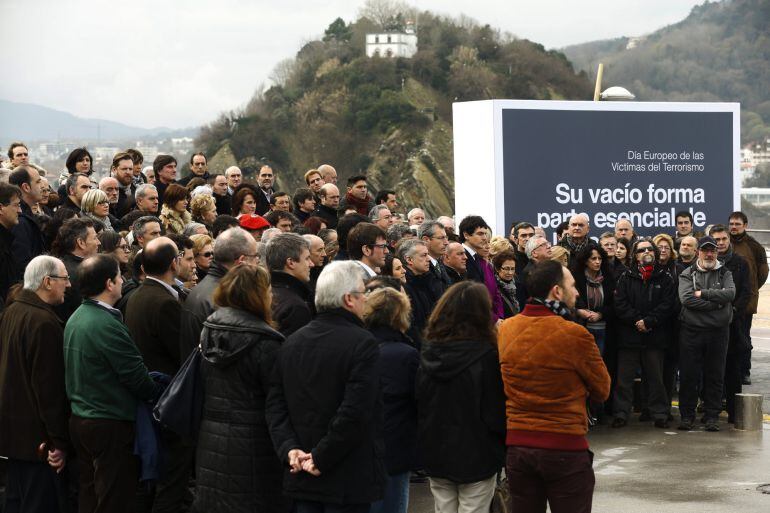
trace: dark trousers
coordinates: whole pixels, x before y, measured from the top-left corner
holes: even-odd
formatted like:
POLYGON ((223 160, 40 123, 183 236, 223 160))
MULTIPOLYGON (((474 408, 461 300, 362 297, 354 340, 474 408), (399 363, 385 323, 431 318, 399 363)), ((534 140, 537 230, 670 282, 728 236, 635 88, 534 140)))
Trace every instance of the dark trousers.
POLYGON ((64 491, 58 476, 48 464, 43 462, 31 462, 9 458, 7 465, 7 481, 5 493, 5 506, 4 513, 57 513, 63 510, 60 505, 64 499, 64 491))
POLYGON ((371 506, 369 503, 363 504, 351 504, 345 505, 325 503, 310 501, 295 501, 293 511, 293 513, 368 513, 371 506))
POLYGON ((134 431, 134 422, 105 419, 87 419, 72 415, 70 419, 70 433, 79 461, 79 478, 80 482, 79 501, 79 513, 107 513, 132 512, 135 504, 134 498, 138 477, 138 462, 133 453, 134 431))
POLYGON ((724 389, 726 401, 726 408, 728 415, 728 421, 733 422, 735 414, 735 395, 742 392, 742 379, 744 374, 742 370, 742 359, 747 347, 749 343, 745 335, 745 324, 751 320, 751 315, 746 316, 735 316, 730 326, 729 333, 729 340, 726 358, 724 380, 724 389))
POLYGON ((178 513, 182 511, 188 511, 193 500, 188 487, 194 461, 195 447, 193 442, 175 433, 164 429, 162 433, 163 461, 163 472, 157 484, 152 509, 152 513, 178 513))
POLYGON ((742 317, 742 329, 746 346, 741 352, 740 357, 740 368, 742 375, 749 376, 751 368, 751 356, 753 347, 751 337, 751 330, 753 319, 753 314, 750 313, 742 317))
POLYGON ((693 420, 697 403, 699 386, 702 376, 702 384, 701 395, 704 405, 704 417, 711 419, 717 419, 721 409, 721 402, 723 389, 726 358, 729 336, 729 327, 715 329, 701 330, 682 324, 680 334, 680 382, 679 405, 681 418, 693 420))
POLYGON ((590 513, 592 506, 592 498, 595 482, 595 476, 592 468, 593 454, 589 451, 563 451, 514 446, 509 446, 507 450, 506 471, 511 497, 512 511, 519 513, 545 513, 547 501, 552 513, 590 513))
POLYGON ((645 386, 647 405, 651 416, 655 419, 666 419, 670 410, 670 402, 663 382, 664 350, 655 348, 635 349, 620 348, 618 352, 617 365, 617 376, 614 393, 613 404, 613 415, 624 419, 628 419, 633 403, 633 387, 637 369, 642 368, 642 379, 645 386))

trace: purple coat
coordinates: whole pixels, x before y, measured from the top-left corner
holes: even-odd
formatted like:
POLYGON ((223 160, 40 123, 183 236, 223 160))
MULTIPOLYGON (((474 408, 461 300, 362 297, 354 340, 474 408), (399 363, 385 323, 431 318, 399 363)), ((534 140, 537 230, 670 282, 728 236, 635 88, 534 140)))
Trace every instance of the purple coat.
POLYGON ((493 319, 496 323, 500 319, 504 319, 504 310, 502 297, 499 291, 495 277, 494 270, 491 264, 484 259, 480 259, 480 264, 484 277, 484 283, 489 292, 492 302, 492 311, 493 319))

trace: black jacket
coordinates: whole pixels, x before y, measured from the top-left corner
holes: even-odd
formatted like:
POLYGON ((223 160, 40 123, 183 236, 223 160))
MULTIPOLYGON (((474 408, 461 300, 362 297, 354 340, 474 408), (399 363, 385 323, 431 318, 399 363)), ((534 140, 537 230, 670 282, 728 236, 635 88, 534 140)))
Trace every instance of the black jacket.
POLYGON ((369 329, 379 342, 380 355, 377 364, 383 403, 385 455, 386 466, 389 475, 403 473, 415 468, 416 458, 417 427, 417 415, 415 391, 415 379, 419 361, 419 353, 405 335, 389 327, 377 326, 369 329))
POLYGON ((284 493, 293 499, 338 504, 357 504, 374 502, 382 498, 386 475, 382 434, 382 409, 378 376, 376 369, 379 353, 377 341, 354 314, 342 309, 320 312, 315 319, 288 338, 279 352, 267 401, 267 417, 274 446, 281 460, 286 464, 289 450, 297 448, 310 452, 321 475, 316 478, 305 472, 293 474, 286 469, 284 476, 284 493))
POLYGON ((426 325, 433 308, 440 298, 445 289, 444 285, 433 273, 429 271, 421 275, 415 275, 410 269, 405 267, 406 275, 406 282, 404 288, 410 300, 412 308, 412 321, 409 333, 419 347, 422 337, 422 332, 426 325))
POLYGON ((512 247, 515 257, 516 267, 517 271, 523 271, 526 266, 530 263, 530 259, 527 256, 525 252, 519 252, 517 247, 512 247))
POLYGON ((452 268, 448 266, 444 266, 447 274, 453 285, 454 284, 460 282, 464 280, 464 275, 462 275, 452 268))
POLYGON ((126 305, 125 323, 149 371, 160 371, 173 377, 189 353, 182 355, 180 342, 181 304, 162 284, 148 277, 131 296, 126 305))
POLYGON ((733 252, 731 246, 727 254, 718 258, 732 274, 734 285, 735 283, 735 297, 732 304, 736 316, 742 316, 751 315, 748 308, 752 293, 749 275, 749 269, 748 264, 743 257, 733 252))
POLYGON ((44 253, 45 249, 44 238, 40 227, 30 207, 23 201, 21 201, 22 212, 18 218, 18 223, 10 230, 14 238, 11 246, 16 268, 16 277, 19 281, 23 278, 24 272, 27 265, 33 258, 44 253))
POLYGON ((84 259, 72 254, 66 254, 60 258, 64 264, 70 279, 70 286, 66 289, 63 303, 59 305, 54 306, 54 310, 62 321, 66 324, 70 317, 81 304, 83 299, 80 291, 78 275, 78 270, 80 265, 84 259))
POLYGON ((617 321, 617 344, 618 348, 637 349, 652 348, 665 349, 673 337, 673 322, 677 315, 676 306, 677 285, 675 279, 665 268, 655 264, 652 274, 648 281, 644 282, 638 267, 632 267, 622 274, 616 286, 614 298, 614 310, 617 321), (637 330, 635 323, 643 319, 646 327, 651 330, 644 333, 637 330))
POLYGON ((211 264, 206 277, 193 288, 182 306, 180 336, 181 351, 184 358, 199 344, 204 321, 214 312, 213 293, 222 277, 228 272, 226 268, 214 260, 211 264))
MULTIPOLYGON (((483 272, 474 258, 467 249, 465 249, 466 257, 467 257, 466 266, 465 280, 470 280, 475 281, 481 283, 485 283, 484 278, 483 272)), ((478 253, 475 254, 478 256, 478 253)))
POLYGON ((193 510, 211 512, 288 512, 287 500, 281 495, 283 468, 273 448, 265 417, 265 405, 270 377, 283 336, 270 327, 261 319, 246 311, 225 307, 214 312, 204 323, 201 339, 203 357, 201 367, 205 396, 196 457, 196 497, 193 510))
POLYGON ((13 235, 11 231, 7 230, 4 226, 0 225, 0 311, 2 311, 6 300, 9 288, 15 283, 19 281, 12 251, 13 235))
POLYGON ((336 229, 338 221, 337 210, 326 206, 319 203, 316 208, 312 215, 322 218, 326 224, 327 228, 332 229, 336 229))
POLYGON ((229 194, 223 195, 213 194, 213 198, 215 199, 216 209, 218 215, 232 215, 232 199, 229 194))
MULTIPOLYGON (((136 187, 133 183, 126 187, 119 186, 119 192, 118 201, 114 206, 110 205, 110 213, 114 215, 117 218, 122 218, 132 210, 135 208, 135 193, 136 187)), ((116 225, 113 223, 113 227, 117 229, 116 225)))
POLYGON ((271 271, 271 281, 273 297, 272 310, 274 319, 278 325, 278 331, 287 337, 310 322, 312 318, 312 310, 310 306, 311 299, 309 286, 298 279, 284 272, 278 271, 271 271))
POLYGON ((418 444, 421 461, 428 476, 447 479, 459 483, 470 483, 486 479, 498 472, 504 466, 506 424, 505 401, 497 348, 492 342, 474 341, 456 341, 424 342, 420 366, 417 374, 418 444))

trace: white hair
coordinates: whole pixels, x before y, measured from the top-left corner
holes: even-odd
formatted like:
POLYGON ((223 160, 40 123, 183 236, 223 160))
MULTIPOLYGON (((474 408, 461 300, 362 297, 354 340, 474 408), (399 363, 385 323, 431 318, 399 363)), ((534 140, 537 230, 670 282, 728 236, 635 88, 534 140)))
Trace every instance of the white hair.
POLYGON ((590 221, 588 216, 587 214, 579 213, 581 214, 576 214, 570 217, 569 221, 571 225, 573 220, 576 220, 581 219, 585 221, 587 225, 590 225, 590 221))
POLYGON ((531 259, 532 253, 535 249, 535 248, 541 244, 541 240, 547 242, 545 237, 535 235, 528 240, 525 246, 525 253, 527 257, 531 259))
POLYGON ((191 199, 194 198, 199 195, 203 194, 211 196, 213 195, 213 191, 211 187, 208 185, 202 185, 195 187, 191 193, 191 199))
POLYGON ((453 218, 448 216, 441 216, 436 219, 437 222, 441 223, 444 227, 451 226, 454 230, 455 224, 455 222, 453 218))
POLYGON ((407 219, 411 218, 412 216, 417 214, 419 212, 423 213, 423 215, 425 215, 424 210, 420 208, 414 208, 410 210, 407 215, 407 219))
POLYGON ((269 228, 262 233, 261 239, 260 239, 262 243, 266 243, 267 242, 275 236, 281 233, 284 233, 278 228, 269 228))
POLYGON ((134 196, 136 201, 138 201, 146 196, 148 190, 155 190, 157 193, 157 188, 152 184, 145 183, 138 186, 135 191, 134 196))
POLYGON ((62 262, 57 258, 46 255, 41 255, 32 259, 27 266, 24 273, 24 280, 23 289, 30 291, 37 291, 41 286, 43 281, 46 276, 56 275, 58 270, 58 265, 62 262))
POLYGON ((354 261, 334 261, 325 266, 318 279, 316 286, 315 304, 318 312, 339 308, 343 307, 345 294, 358 291, 363 285, 366 275, 361 265, 354 261))
POLYGON ((236 166, 231 166, 226 169, 224 175, 225 175, 228 179, 231 173, 231 172, 236 170, 238 171, 242 171, 236 166))

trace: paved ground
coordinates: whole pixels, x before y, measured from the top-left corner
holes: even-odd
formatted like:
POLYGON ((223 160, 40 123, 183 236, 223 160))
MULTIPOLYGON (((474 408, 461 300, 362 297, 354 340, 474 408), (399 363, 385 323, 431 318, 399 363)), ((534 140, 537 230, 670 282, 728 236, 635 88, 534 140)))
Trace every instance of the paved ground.
MULTIPOLYGON (((649 423, 640 423, 633 418, 626 428, 617 430, 602 426, 589 433, 591 447, 595 454, 596 485, 593 512, 601 513, 770 513, 770 494, 764 494, 756 488, 770 482, 770 285, 762 289, 759 312, 755 318, 752 333, 754 349, 751 386, 744 387, 744 392, 764 394, 765 428, 759 432, 742 432, 734 430, 722 417, 721 432, 708 433, 700 429, 690 432, 656 429, 649 423)), ((432 513, 433 501, 427 484, 413 484, 411 490, 409 513, 432 513)))

